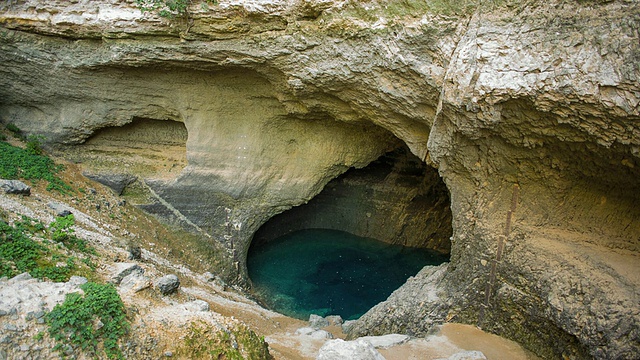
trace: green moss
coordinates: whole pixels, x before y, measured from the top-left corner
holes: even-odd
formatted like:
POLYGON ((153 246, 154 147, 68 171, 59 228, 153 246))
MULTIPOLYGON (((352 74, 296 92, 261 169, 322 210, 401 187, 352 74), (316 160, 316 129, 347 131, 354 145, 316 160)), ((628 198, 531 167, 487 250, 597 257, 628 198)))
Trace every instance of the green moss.
POLYGON ((234 360, 249 359, 254 360, 273 359, 269 353, 267 344, 262 337, 257 336, 254 332, 243 326, 237 329, 229 331, 214 329, 209 325, 202 321, 191 323, 184 338, 184 344, 177 349, 177 357, 193 359, 218 359, 222 358, 230 360, 234 360))

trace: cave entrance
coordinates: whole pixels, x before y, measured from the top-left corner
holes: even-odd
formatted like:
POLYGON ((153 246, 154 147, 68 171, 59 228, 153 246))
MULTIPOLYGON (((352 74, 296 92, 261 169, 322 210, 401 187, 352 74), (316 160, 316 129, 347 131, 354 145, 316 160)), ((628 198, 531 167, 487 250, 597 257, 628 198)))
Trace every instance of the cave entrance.
POLYGON ((311 314, 325 315, 340 315, 347 320, 357 318, 377 303, 384 300, 397 288, 426 265, 437 265, 448 260, 452 232, 450 203, 448 191, 436 170, 424 164, 404 146, 384 155, 363 169, 351 169, 326 185, 323 191, 306 204, 293 208, 270 219, 255 233, 247 256, 247 267, 256 297, 271 309, 296 318, 305 319, 311 314))

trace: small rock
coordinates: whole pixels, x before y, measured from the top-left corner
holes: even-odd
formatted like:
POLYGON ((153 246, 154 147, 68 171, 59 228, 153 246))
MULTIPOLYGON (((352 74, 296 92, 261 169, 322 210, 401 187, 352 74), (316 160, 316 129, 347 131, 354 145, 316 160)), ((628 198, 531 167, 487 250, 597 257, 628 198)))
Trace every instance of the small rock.
POLYGON ((329 326, 329 321, 326 319, 318 315, 312 314, 311 314, 309 318, 309 323, 312 328, 317 329, 323 328, 329 326))
POLYGON ((20 350, 21 351, 26 352, 30 350, 30 346, 26 344, 23 344, 19 346, 20 350))
POLYGON ((334 339, 336 340, 327 341, 320 349, 316 360, 386 360, 369 342, 361 340, 349 341, 345 341, 341 339, 334 339))
POLYGON ((165 353, 164 351, 164 356, 167 357, 172 357, 173 355, 174 354, 170 351, 166 351, 165 353))
POLYGON ((61 203, 53 202, 53 201, 48 203, 48 207, 55 211, 57 217, 64 217, 72 214, 72 209, 65 205, 61 203))
POLYGON ((12 194, 29 196, 31 190, 29 186, 22 182, 17 180, 4 180, 0 179, 0 188, 7 194, 12 194))
POLYGON ((64 354, 67 356, 71 356, 74 352, 74 350, 69 344, 65 344, 62 349, 64 354))
POLYGON ((296 330, 295 333, 297 335, 308 335, 314 332, 316 330, 310 327, 304 327, 296 330))
POLYGON ((8 331, 20 331, 18 327, 16 325, 12 324, 5 324, 3 328, 8 331))
POLYGON ((29 273, 25 272, 18 275, 17 275, 10 280, 11 282, 11 283, 15 284, 17 282, 32 280, 33 278, 29 273))
POLYGON ((323 330, 316 330, 307 336, 311 337, 309 338, 316 339, 320 339, 318 340, 325 339, 333 339, 333 335, 327 331, 323 330))
POLYGON ((183 304, 185 308, 190 311, 201 311, 205 312, 210 310, 210 305, 206 301, 200 300, 196 300, 183 304))
POLYGON ((403 344, 411 338, 407 335, 399 334, 386 334, 388 335, 376 336, 367 336, 358 338, 362 340, 367 341, 373 345, 377 349, 386 349, 393 346, 403 344))
POLYGON ((140 246, 130 244, 128 247, 129 255, 129 260, 140 260, 142 257, 142 251, 140 246))
POLYGON ((135 273, 142 275, 144 271, 140 266, 134 263, 116 263, 113 267, 112 274, 110 282, 114 284, 119 285, 124 278, 130 274, 135 273))
POLYGON ((202 275, 205 281, 210 282, 214 282, 212 281, 216 280, 216 276, 212 273, 210 272, 206 272, 202 274, 202 275))
POLYGON ((134 272, 124 277, 121 281, 119 287, 120 290, 125 293, 135 293, 143 290, 151 286, 151 282, 149 278, 143 275, 139 272, 134 272))
POLYGON ((335 326, 342 325, 344 321, 340 315, 329 315, 331 316, 326 316, 325 318, 329 323, 329 325, 335 326))
POLYGON ((70 285, 79 286, 84 284, 88 282, 87 278, 80 276, 71 276, 71 277, 68 282, 70 285))
POLYGON ((156 280, 155 283, 156 288, 164 295, 168 295, 176 291, 180 285, 180 281, 176 275, 171 274, 162 277, 156 280))
POLYGON ((298 335, 303 336, 307 336, 313 339, 332 339, 333 335, 330 333, 324 330, 319 330, 309 327, 304 327, 296 330, 295 334, 298 335))

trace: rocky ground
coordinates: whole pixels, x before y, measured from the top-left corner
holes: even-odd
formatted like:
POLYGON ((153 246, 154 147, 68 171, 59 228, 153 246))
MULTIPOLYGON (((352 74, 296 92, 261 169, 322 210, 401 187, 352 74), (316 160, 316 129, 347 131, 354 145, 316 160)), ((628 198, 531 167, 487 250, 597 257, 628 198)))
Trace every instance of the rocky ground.
MULTIPOLYGON (((60 212, 70 211, 76 219, 74 229, 77 236, 88 241, 97 250, 95 274, 88 275, 92 281, 114 283, 125 305, 127 317, 132 324, 130 334, 119 343, 126 358, 150 359, 192 357, 183 350, 195 328, 228 333, 239 342, 245 358, 253 358, 241 342, 243 331, 250 330, 263 337, 269 345, 270 354, 276 359, 341 359, 345 358, 428 359, 444 358, 495 359, 533 359, 515 343, 486 333, 468 325, 446 324, 435 334, 421 338, 414 338, 404 335, 389 335, 345 341, 340 321, 332 318, 330 323, 319 317, 310 323, 287 317, 265 309, 249 299, 241 291, 223 283, 218 276, 197 265, 203 259, 195 259, 195 265, 185 264, 177 254, 182 244, 178 243, 171 250, 162 242, 175 242, 180 234, 124 202, 109 189, 80 176, 74 164, 68 164, 62 177, 76 189, 84 189, 67 195, 46 191, 44 182, 33 184, 30 196, 0 193, 0 206, 5 219, 11 222, 25 215, 49 225, 60 212)), ((25 273, 10 279, 0 278, 0 359, 44 359, 60 357, 82 359, 92 357, 79 349, 66 345, 60 351, 54 350, 55 342, 48 334, 45 314, 64 301, 66 294, 83 291, 78 287, 87 281, 86 277, 74 276, 67 282, 59 283, 35 279, 25 273)), ((195 254, 187 241, 182 251, 189 254, 195 254)), ((230 346, 239 346, 233 341, 230 346)))

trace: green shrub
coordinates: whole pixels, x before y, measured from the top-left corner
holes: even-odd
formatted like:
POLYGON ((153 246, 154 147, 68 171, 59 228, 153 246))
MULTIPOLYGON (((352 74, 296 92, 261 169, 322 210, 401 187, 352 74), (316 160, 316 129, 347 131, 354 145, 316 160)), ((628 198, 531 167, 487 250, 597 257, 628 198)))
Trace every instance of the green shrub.
POLYGON ((8 123, 6 126, 6 129, 10 131, 14 137, 22 139, 22 132, 16 125, 12 123, 8 123))
MULTIPOLYGON (((23 215, 22 220, 14 222, 14 227, 4 221, 0 221, 0 276, 12 277, 27 271, 31 276, 41 279, 47 279, 58 282, 68 281, 72 274, 76 274, 81 270, 77 265, 75 257, 65 255, 52 249, 33 239, 36 234, 44 236, 49 234, 43 224, 23 215)), ((84 240, 79 239, 72 235, 71 239, 76 239, 81 244, 73 243, 69 247, 88 253, 97 254, 94 248, 88 246, 84 240)), ((82 261, 91 271, 95 270, 95 264, 92 268, 90 259, 82 259, 82 261)), ((68 224, 60 227, 65 229, 68 224)), ((69 219, 61 221, 62 224, 69 219)), ((91 276, 91 272, 86 275, 91 276)))
MULTIPOLYGON (((137 7, 143 12, 150 12, 157 13, 159 16, 167 18, 173 18, 177 16, 183 17, 188 16, 188 6, 191 4, 192 0, 135 0, 137 7)), ((208 3, 211 4, 216 4, 218 0, 205 0, 207 1, 202 3, 203 7, 208 3)))
POLYGON ((136 0, 136 5, 140 8, 142 12, 156 12, 160 16, 169 18, 177 16, 175 15, 181 16, 186 15, 188 4, 189 6, 189 0, 136 0))
POLYGON ((197 359, 218 359, 222 358, 232 360, 241 360, 245 359, 258 360, 264 360, 273 359, 268 350, 268 346, 263 337, 258 336, 251 330, 243 326, 239 326, 238 328, 231 331, 216 329, 202 321, 197 321, 190 324, 184 336, 184 344, 177 349, 177 355, 182 358, 197 359))
POLYGON ((48 332, 59 344, 54 348, 59 351, 63 350, 63 345, 67 344, 91 353, 98 357, 103 349, 108 358, 124 359, 122 353, 118 346, 119 339, 128 333, 129 324, 126 318, 124 305, 115 288, 109 284, 100 284, 88 282, 81 286, 85 296, 75 293, 67 294, 64 302, 55 306, 53 310, 44 317, 49 327, 48 332), (98 347, 102 342, 102 348, 98 347))
POLYGON ((63 217, 58 217, 50 224, 49 229, 53 241, 64 244, 67 248, 85 253, 96 254, 95 249, 89 246, 86 241, 77 237, 73 234, 75 231, 72 227, 76 221, 72 213, 63 217))
POLYGON ((55 190, 64 194, 72 191, 72 188, 55 175, 65 168, 61 165, 57 165, 48 157, 42 154, 42 149, 39 144, 39 138, 32 138, 27 144, 27 149, 13 146, 5 142, 0 142, 0 152, 2 155, 0 158, 0 178, 7 179, 22 179, 34 181, 45 180, 49 182, 47 190, 55 190))

